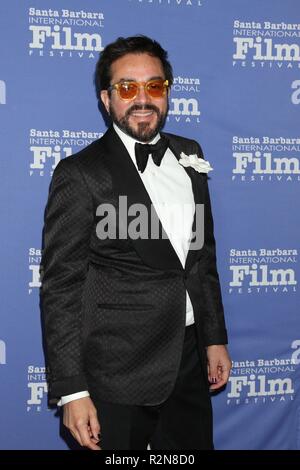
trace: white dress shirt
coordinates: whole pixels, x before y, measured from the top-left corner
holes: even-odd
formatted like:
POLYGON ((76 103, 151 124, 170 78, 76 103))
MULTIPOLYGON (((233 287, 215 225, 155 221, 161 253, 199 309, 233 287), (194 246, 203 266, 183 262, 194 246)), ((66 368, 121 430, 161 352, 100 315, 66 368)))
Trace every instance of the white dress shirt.
MULTIPOLYGON (((114 123, 114 129, 124 144, 133 162, 149 196, 165 231, 183 267, 184 267, 190 244, 195 207, 194 198, 190 179, 183 167, 179 164, 177 159, 168 147, 159 167, 154 163, 150 154, 145 171, 142 173, 138 170, 135 157, 135 146, 136 140, 126 134, 118 127, 114 123)), ((89 396, 88 391, 83 391, 62 397, 58 404, 60 406, 77 399, 89 396)), ((194 323, 194 315, 192 305, 188 294, 186 291, 186 326, 194 323)), ((159 134, 149 143, 154 144, 159 140, 160 136, 159 134)))

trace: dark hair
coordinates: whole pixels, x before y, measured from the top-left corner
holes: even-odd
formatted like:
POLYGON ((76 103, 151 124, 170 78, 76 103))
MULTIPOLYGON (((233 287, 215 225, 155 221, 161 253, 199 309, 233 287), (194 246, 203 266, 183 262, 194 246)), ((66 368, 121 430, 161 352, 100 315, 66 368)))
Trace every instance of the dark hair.
POLYGON ((165 78, 169 81, 169 85, 172 85, 173 81, 173 74, 172 67, 168 59, 168 53, 161 46, 158 42, 144 35, 138 35, 136 36, 128 37, 126 38, 120 37, 114 42, 107 45, 102 52, 96 65, 94 80, 97 97, 99 100, 101 90, 105 90, 110 86, 111 78, 111 66, 113 62, 127 54, 137 54, 146 53, 159 59, 160 59, 165 74, 165 78))

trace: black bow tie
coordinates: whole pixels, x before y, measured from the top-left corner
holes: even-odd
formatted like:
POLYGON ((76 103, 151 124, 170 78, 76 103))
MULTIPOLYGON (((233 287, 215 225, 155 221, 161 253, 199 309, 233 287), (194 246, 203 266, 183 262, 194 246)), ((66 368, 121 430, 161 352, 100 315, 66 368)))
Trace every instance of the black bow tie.
POLYGON ((148 162, 149 154, 151 154, 153 160, 156 165, 160 166, 163 157, 168 147, 169 143, 166 137, 162 136, 159 141, 155 144, 144 144, 136 142, 135 145, 135 153, 137 165, 140 172, 144 172, 148 162))

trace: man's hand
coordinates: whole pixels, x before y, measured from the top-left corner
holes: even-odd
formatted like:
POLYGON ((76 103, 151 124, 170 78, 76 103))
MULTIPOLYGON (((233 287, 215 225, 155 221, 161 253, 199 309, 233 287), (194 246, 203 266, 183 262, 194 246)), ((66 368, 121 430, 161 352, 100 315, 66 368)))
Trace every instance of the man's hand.
POLYGON ((64 412, 63 419, 63 423, 70 431, 74 438, 78 441, 81 446, 84 446, 92 450, 101 450, 97 444, 99 441, 98 435, 100 431, 100 425, 97 416, 97 411, 90 397, 86 397, 77 399, 67 403, 63 406, 64 412))
POLYGON ((221 387, 227 383, 232 365, 228 352, 225 345, 212 345, 207 347, 208 374, 209 381, 212 385, 210 386, 210 390, 215 390, 221 387))

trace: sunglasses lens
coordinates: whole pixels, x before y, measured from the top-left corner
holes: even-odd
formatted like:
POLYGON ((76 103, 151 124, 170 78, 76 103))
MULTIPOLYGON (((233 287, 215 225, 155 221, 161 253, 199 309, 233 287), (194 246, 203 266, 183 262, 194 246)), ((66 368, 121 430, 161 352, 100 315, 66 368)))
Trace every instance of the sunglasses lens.
POLYGON ((134 82, 128 82, 130 83, 125 82, 120 84, 118 90, 121 98, 127 100, 134 99, 137 94, 138 89, 138 85, 134 82))
POLYGON ((138 92, 140 86, 144 86, 146 91, 150 97, 157 98, 161 98, 165 94, 168 82, 163 80, 149 80, 146 84, 141 82, 121 82, 117 84, 117 88, 120 98, 126 100, 132 100, 137 96, 138 92))
POLYGON ((148 93, 151 97, 156 98, 162 97, 165 93, 166 88, 165 86, 165 82, 162 80, 155 80, 148 82, 146 88, 148 93))

